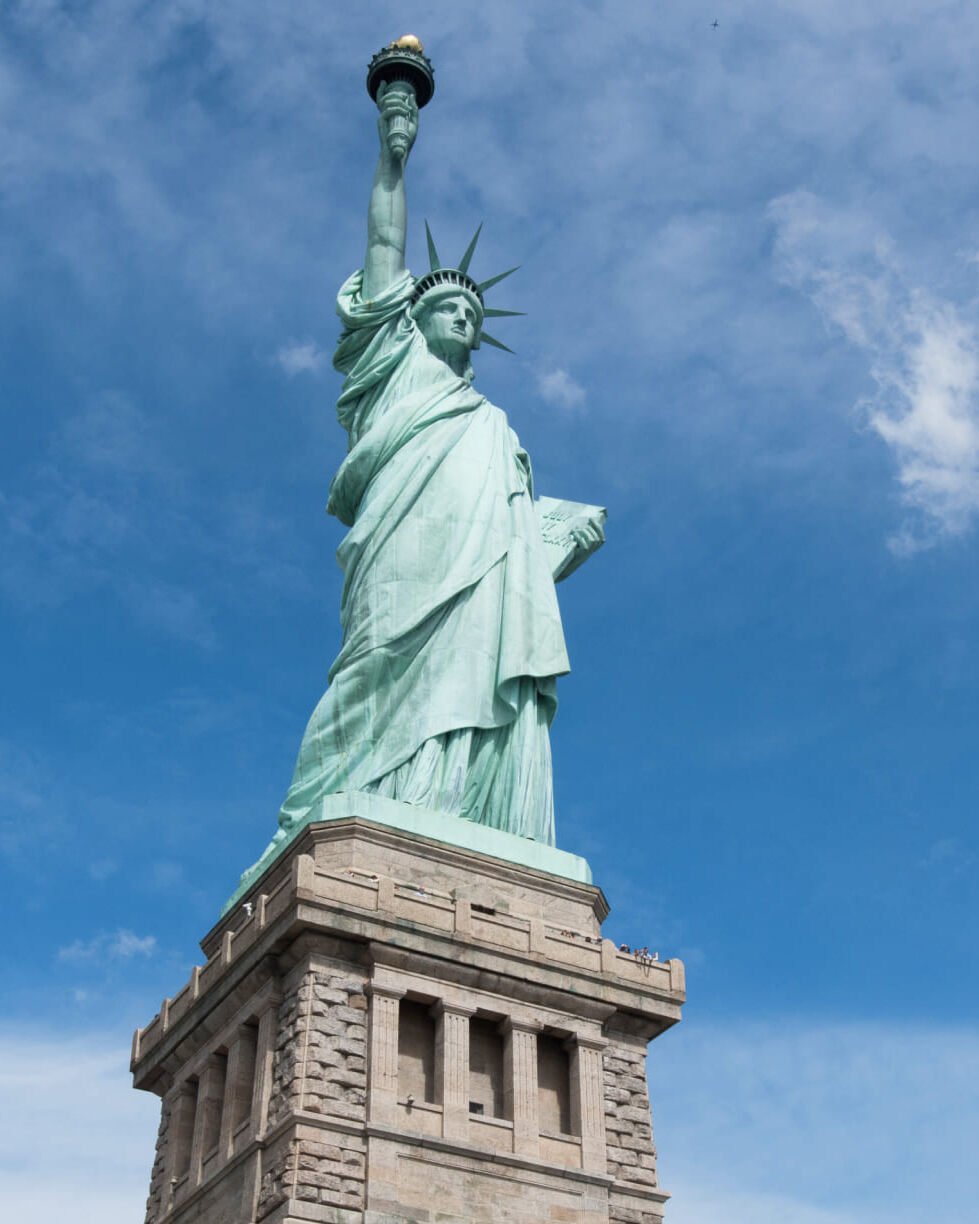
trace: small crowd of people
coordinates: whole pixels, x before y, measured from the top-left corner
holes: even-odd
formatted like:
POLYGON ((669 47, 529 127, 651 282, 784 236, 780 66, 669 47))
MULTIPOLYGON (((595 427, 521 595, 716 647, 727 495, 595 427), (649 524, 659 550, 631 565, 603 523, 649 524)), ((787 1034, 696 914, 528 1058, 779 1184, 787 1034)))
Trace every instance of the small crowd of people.
POLYGON ((594 937, 575 931, 568 929, 562 929, 560 933, 562 936, 582 940, 583 942, 601 944, 602 940, 602 936, 594 937))
POLYGON ((655 963, 659 961, 659 956, 658 952, 650 953, 648 947, 644 947, 633 950, 629 945, 622 943, 619 947, 619 951, 629 955, 633 955, 638 962, 645 963, 655 963))

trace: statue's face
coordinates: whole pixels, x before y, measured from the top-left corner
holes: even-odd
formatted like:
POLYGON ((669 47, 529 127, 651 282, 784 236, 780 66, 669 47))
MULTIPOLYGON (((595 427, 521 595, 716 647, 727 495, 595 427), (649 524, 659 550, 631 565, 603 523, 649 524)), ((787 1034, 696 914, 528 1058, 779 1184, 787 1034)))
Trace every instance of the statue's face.
POLYGON ((467 358, 476 340, 478 320, 477 310, 467 294, 461 293, 440 297, 424 311, 418 321, 418 326, 432 352, 448 360, 461 358, 467 358))

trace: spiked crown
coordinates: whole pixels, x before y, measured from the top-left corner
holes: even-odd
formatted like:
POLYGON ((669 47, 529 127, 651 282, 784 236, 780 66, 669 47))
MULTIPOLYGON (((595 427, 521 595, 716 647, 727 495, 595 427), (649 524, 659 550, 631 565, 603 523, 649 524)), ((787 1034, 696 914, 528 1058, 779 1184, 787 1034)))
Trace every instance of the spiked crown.
MULTIPOLYGON (((427 220, 425 224, 430 264, 430 271, 417 280, 411 301, 413 310, 426 295, 435 289, 454 289, 469 293, 478 301, 482 317, 506 317, 522 315, 524 312, 487 308, 484 304, 484 292, 516 271, 516 267, 481 282, 476 282, 469 274, 468 270, 482 227, 482 223, 477 229, 457 268, 442 266, 427 220)), ((481 318, 474 349, 484 342, 508 352, 513 351, 483 330, 481 318)))

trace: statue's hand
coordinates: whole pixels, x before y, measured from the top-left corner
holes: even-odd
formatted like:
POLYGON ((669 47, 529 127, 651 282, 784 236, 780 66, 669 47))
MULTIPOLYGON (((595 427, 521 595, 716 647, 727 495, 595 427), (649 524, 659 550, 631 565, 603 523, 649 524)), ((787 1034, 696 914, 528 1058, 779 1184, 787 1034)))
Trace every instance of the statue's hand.
POLYGON ((578 568, 605 542, 604 525, 605 516, 603 511, 587 523, 571 530, 570 535, 575 545, 575 551, 559 572, 555 576, 555 582, 561 582, 578 568))
POLYGON ((572 530, 571 534, 576 546, 576 560, 580 556, 579 564, 604 543, 605 538, 603 527, 595 521, 591 521, 586 525, 572 530))
POLYGON ((413 87, 405 83, 397 82, 390 84, 382 84, 378 90, 377 103, 380 112, 378 126, 382 158, 403 164, 406 160, 417 135, 418 123, 418 108, 413 87))

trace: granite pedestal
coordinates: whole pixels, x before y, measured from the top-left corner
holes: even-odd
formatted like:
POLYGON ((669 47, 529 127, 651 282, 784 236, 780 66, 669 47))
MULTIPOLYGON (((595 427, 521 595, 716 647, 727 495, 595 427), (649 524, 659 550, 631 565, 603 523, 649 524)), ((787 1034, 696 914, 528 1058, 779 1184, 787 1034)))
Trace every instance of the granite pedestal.
POLYGON ((619 951, 600 931, 609 909, 600 888, 583 882, 352 815, 309 825, 230 907, 202 942, 206 962, 133 1040, 134 1085, 162 1097, 161 1121, 146 1218, 148 1224, 315 1224, 659 1224, 667 1196, 658 1186, 645 1071, 646 1044, 679 1020, 685 994, 681 961, 656 962, 619 951))

